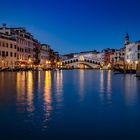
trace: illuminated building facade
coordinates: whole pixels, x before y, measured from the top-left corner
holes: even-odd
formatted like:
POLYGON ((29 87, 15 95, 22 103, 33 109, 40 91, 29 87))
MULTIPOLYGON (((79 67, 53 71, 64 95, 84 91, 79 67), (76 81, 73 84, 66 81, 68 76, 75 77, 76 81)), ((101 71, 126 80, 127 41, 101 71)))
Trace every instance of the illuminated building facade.
POLYGON ((50 67, 50 63, 49 54, 50 46, 46 44, 42 44, 41 46, 40 53, 39 58, 40 56, 40 65, 43 67, 50 67))
POLYGON ((140 60, 140 41, 138 41, 130 43, 128 39, 127 42, 125 45, 125 61, 127 68, 128 69, 132 69, 136 70, 138 65, 138 63, 140 60))
POLYGON ((88 51, 82 52, 75 54, 74 53, 74 57, 84 56, 86 58, 95 59, 96 61, 98 53, 98 52, 94 50, 95 51, 88 51))
POLYGON ((13 68, 16 64, 17 66, 17 46, 16 39, 11 37, 11 36, 3 34, 4 33, 0 33, 0 68, 4 68, 9 67, 13 68))
POLYGON ((25 28, 20 27, 16 28, 10 28, 6 27, 6 24, 2 24, 4 25, 0 28, 0 40, 1 44, 0 45, 1 46, 0 49, 1 54, 0 55, 1 56, 0 59, 1 66, 7 67, 24 66, 22 67, 29 66, 33 65, 37 58, 34 50, 38 47, 39 49, 40 47, 40 43, 35 39, 34 38, 31 33, 27 32, 25 28), (3 62, 3 66, 2 64, 3 62))
POLYGON ((106 65, 111 64, 111 56, 114 55, 115 51, 115 49, 114 49, 106 48, 108 49, 104 49, 102 52, 104 53, 104 58, 103 58, 105 66, 106 65))
POLYGON ((125 61, 125 48, 122 48, 118 50, 115 50, 114 54, 110 56, 110 57, 111 61, 110 59, 112 65, 115 66, 117 66, 123 68, 125 61))

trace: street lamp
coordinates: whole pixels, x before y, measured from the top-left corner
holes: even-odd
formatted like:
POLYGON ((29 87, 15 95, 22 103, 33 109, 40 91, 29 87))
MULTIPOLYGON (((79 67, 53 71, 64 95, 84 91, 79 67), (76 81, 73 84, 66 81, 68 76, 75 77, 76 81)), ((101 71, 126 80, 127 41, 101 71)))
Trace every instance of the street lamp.
POLYGON ((32 61, 30 57, 28 61, 29 61, 30 64, 32 61))
POLYGON ((46 64, 48 64, 48 61, 46 59, 46 64))
POLYGON ((47 67, 50 67, 51 62, 48 60, 46 60, 47 67))
POLYGON ((31 68, 32 66, 32 62, 31 58, 28 59, 29 65, 31 68))
POLYGON ((135 61, 136 64, 138 64, 138 61, 135 61))
POLYGON ((129 58, 127 61, 128 65, 130 62, 129 58))

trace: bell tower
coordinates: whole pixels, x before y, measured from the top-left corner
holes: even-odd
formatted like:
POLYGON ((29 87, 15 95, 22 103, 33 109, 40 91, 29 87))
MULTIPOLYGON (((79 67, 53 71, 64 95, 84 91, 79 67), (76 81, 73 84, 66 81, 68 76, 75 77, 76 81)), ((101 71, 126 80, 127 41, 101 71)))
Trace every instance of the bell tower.
POLYGON ((128 45, 129 43, 129 37, 128 33, 126 33, 125 40, 125 45, 128 45))

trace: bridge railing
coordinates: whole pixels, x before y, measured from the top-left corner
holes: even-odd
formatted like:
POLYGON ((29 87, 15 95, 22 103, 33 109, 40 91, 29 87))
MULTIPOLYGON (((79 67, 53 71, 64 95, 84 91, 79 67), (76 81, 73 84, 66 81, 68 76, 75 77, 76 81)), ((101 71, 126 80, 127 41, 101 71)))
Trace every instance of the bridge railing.
POLYGON ((74 58, 62 61, 63 64, 67 64, 79 62, 83 62, 95 64, 100 65, 101 63, 99 60, 95 59, 90 59, 85 57, 85 58, 81 60, 82 59, 76 58, 74 58))

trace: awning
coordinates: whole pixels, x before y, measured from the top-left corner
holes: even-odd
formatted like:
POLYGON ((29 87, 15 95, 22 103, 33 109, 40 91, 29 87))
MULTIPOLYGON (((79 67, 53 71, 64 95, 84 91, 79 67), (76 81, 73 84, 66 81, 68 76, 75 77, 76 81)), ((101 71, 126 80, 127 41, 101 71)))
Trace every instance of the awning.
POLYGON ((25 61, 16 61, 16 64, 19 65, 28 65, 30 64, 25 61))

